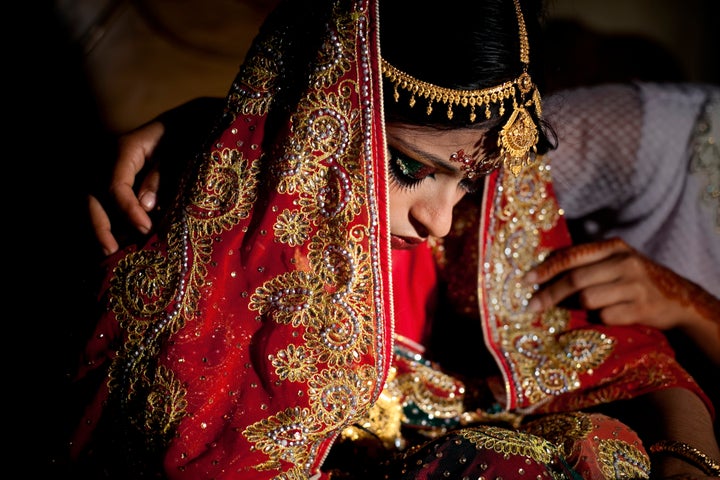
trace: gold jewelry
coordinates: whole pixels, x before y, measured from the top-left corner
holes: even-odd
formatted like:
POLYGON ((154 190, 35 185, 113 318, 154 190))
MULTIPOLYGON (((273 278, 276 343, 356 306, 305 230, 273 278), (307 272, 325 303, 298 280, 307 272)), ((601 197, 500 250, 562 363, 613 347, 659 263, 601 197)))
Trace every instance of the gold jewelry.
POLYGON ((518 21, 520 41, 520 59, 523 65, 523 72, 517 78, 497 86, 476 90, 460 90, 441 87, 418 79, 398 69, 381 57, 382 74, 391 81, 394 87, 393 99, 399 101, 399 89, 409 92, 411 96, 409 102, 410 107, 414 107, 417 97, 427 100, 426 114, 431 115, 435 101, 447 106, 447 118, 452 119, 454 115, 453 106, 470 107, 469 119, 471 123, 477 119, 475 109, 485 107, 485 116, 488 120, 492 115, 490 107, 497 104, 500 117, 505 114, 505 101, 511 97, 513 112, 499 133, 498 142, 500 153, 498 165, 501 161, 516 176, 522 167, 533 163, 534 157, 530 152, 536 153, 539 136, 539 128, 526 108, 533 107, 538 118, 541 116, 541 106, 540 95, 528 72, 529 60, 529 44, 524 20, 518 0, 513 0, 518 21))
POLYGON ((654 454, 663 453, 668 453, 689 463, 695 466, 704 472, 707 476, 720 476, 720 464, 698 449, 684 442, 672 440, 662 440, 650 446, 649 451, 654 454))

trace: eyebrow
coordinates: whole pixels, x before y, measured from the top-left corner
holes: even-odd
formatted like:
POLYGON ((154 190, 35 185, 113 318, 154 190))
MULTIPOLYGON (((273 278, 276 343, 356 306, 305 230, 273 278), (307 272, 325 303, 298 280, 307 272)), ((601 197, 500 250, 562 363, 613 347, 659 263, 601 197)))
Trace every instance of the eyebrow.
POLYGON ((415 148, 414 145, 401 141, 396 138, 394 146, 388 141, 388 145, 389 148, 399 149, 407 154, 412 154, 417 159, 422 159, 431 163, 435 166, 445 170, 458 173, 462 173, 460 168, 448 160, 443 160, 436 156, 430 155, 426 152, 415 148))

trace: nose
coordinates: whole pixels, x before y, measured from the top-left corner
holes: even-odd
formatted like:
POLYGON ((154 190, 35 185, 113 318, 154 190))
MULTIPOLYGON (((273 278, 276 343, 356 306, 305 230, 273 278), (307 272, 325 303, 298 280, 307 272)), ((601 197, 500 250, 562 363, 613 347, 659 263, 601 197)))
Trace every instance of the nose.
POLYGON ((452 193, 448 192, 447 194, 435 196, 424 201, 416 203, 410 210, 411 220, 414 223, 419 235, 425 237, 429 235, 439 238, 446 236, 449 232, 452 225, 454 206, 461 200, 465 193, 455 188, 452 193))

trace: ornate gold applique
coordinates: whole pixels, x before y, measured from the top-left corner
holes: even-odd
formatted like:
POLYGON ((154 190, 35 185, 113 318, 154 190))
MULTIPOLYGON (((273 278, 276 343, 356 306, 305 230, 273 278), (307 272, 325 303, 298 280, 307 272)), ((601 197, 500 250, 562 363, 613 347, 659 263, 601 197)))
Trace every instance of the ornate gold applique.
POLYGON ((255 467, 258 470, 266 470, 280 468, 280 459, 299 465, 305 464, 309 458, 308 446, 319 440, 323 432, 318 429, 319 423, 309 409, 296 407, 287 409, 253 424, 249 426, 243 431, 243 435, 253 444, 255 449, 261 451, 269 457, 268 461, 255 467))
POLYGON ((198 178, 185 208, 192 237, 209 237, 231 228, 247 217, 252 206, 257 197, 257 190, 259 170, 258 161, 251 161, 244 157, 243 153, 235 149, 224 148, 212 152, 204 158, 198 178))
POLYGON ((350 426, 343 430, 341 435, 344 440, 355 441, 366 440, 375 441, 379 440, 385 448, 391 449, 396 448, 403 449, 406 441, 402 438, 401 427, 403 418, 402 395, 394 381, 397 370, 391 366, 385 386, 378 398, 366 413, 363 418, 359 419, 357 425, 350 426))
POLYGON ((347 49, 359 34, 355 12, 350 12, 338 20, 338 30, 332 29, 325 40, 323 52, 314 66, 311 90, 302 97, 290 122, 292 132, 273 154, 270 172, 278 202, 294 206, 280 210, 273 225, 275 241, 295 247, 292 259, 298 270, 279 274, 251 291, 249 306, 263 322, 276 322, 294 329, 288 341, 297 338, 298 344, 287 344, 268 356, 280 381, 302 382, 308 405, 299 421, 295 412, 271 416, 248 427, 242 435, 269 458, 260 468, 277 465, 280 460, 287 460, 299 467, 310 464, 310 457, 339 428, 352 424, 365 413, 381 388, 380 380, 383 359, 377 353, 381 317, 370 309, 377 308, 373 266, 368 243, 373 234, 371 219, 357 217, 369 210, 366 186, 370 172, 363 163, 365 132, 360 126, 362 106, 357 80, 342 80, 356 52, 347 49))
POLYGON ((651 470, 650 459, 640 449, 628 443, 618 440, 601 440, 598 448, 599 452, 599 459, 603 473, 606 478, 625 479, 647 479, 651 470))
POLYGON ((129 254, 119 262, 111 282, 111 306, 122 328, 128 332, 128 337, 113 362, 110 372, 110 391, 120 390, 125 397, 123 401, 128 417, 138 417, 131 421, 137 425, 145 425, 142 429, 150 442, 155 442, 154 436, 164 437, 176 427, 185 412, 184 388, 179 385, 171 371, 154 361, 166 337, 182 328, 195 311, 207 271, 205 266, 210 260, 212 236, 235 225, 247 216, 251 204, 255 198, 258 170, 256 162, 248 162, 238 150, 224 149, 205 157, 203 170, 191 192, 189 203, 183 211, 186 215, 172 225, 167 237, 167 251, 142 250, 129 254))
POLYGON ((573 440, 586 438, 593 428, 593 423, 591 417, 587 414, 579 412, 566 413, 547 415, 537 420, 532 421, 522 426, 522 430, 527 433, 543 438, 555 445, 557 445, 562 455, 567 458, 573 454, 572 450, 574 443, 566 440, 570 439, 573 440))
POLYGON ((155 431, 159 432, 164 436, 170 435, 174 426, 178 424, 180 420, 184 415, 185 409, 187 405, 186 394, 187 392, 183 385, 176 379, 174 373, 170 370, 164 367, 160 366, 157 370, 155 379, 150 392, 147 396, 148 407, 147 411, 150 415, 145 422, 145 427, 150 431, 155 431))
POLYGON ((367 410, 371 397, 371 388, 377 380, 375 370, 371 367, 365 366, 353 371, 344 368, 326 369, 311 377, 308 382, 308 395, 310 399, 310 406, 318 421, 325 425, 327 430, 331 431, 340 426, 349 424, 356 420, 362 411, 367 410))
POLYGON ((551 309, 541 314, 526 313, 525 306, 532 292, 531 287, 522 282, 523 274, 539 263, 550 253, 539 244, 540 232, 554 227, 561 215, 560 209, 546 188, 550 180, 549 169, 541 158, 538 168, 524 170, 521 176, 500 175, 501 189, 495 200, 495 215, 490 218, 488 238, 494 239, 485 254, 483 280, 480 294, 486 296, 490 333, 509 367, 510 381, 508 407, 536 405, 547 398, 580 388, 579 375, 591 371, 606 360, 614 348, 614 340, 593 330, 579 330, 563 333, 568 327, 569 312, 561 308, 551 309))
POLYGON ((311 355, 309 351, 303 346, 297 346, 290 344, 284 349, 279 351, 277 354, 270 357, 271 361, 276 373, 281 380, 285 380, 293 382, 306 382, 311 376, 317 372, 316 360, 311 355))
POLYGON ((457 431, 457 433, 476 445, 478 449, 489 449, 498 453, 528 457, 539 463, 548 464, 553 458, 553 454, 556 450, 554 446, 545 440, 535 436, 505 428, 490 426, 478 426, 480 427, 466 428, 457 431))
POLYGON ((227 110, 234 118, 238 115, 262 115, 266 114, 277 92, 276 84, 280 78, 281 73, 278 68, 284 55, 284 50, 282 46, 283 39, 281 35, 275 34, 273 35, 257 39, 246 56, 247 60, 243 65, 240 73, 231 86, 228 97, 227 110))
POLYGON ((280 242, 288 244, 290 246, 300 246, 308 240, 311 229, 310 225, 306 222, 306 217, 297 210, 293 210, 285 209, 277 218, 276 222, 273 226, 275 238, 280 242))
POLYGON ((458 420, 463 411, 464 388, 459 381, 429 366, 424 365, 418 362, 414 362, 411 370, 397 376, 395 383, 399 392, 401 392, 404 404, 413 406, 431 418, 440 419, 454 419, 458 420))
POLYGON ((184 298, 179 305, 174 305, 176 292, 180 288, 183 272, 178 257, 181 244, 177 238, 170 237, 169 242, 169 251, 166 255, 152 251, 140 251, 129 254, 118 263, 110 284, 111 306, 122 329, 127 332, 127 339, 117 353, 110 368, 108 384, 111 394, 118 395, 130 423, 136 425, 149 444, 162 443, 169 440, 171 433, 183 416, 186 405, 184 388, 175 378, 173 373, 153 360, 158 353, 163 339, 170 333, 178 330, 184 321, 179 314, 182 305, 193 305, 193 298, 184 298))

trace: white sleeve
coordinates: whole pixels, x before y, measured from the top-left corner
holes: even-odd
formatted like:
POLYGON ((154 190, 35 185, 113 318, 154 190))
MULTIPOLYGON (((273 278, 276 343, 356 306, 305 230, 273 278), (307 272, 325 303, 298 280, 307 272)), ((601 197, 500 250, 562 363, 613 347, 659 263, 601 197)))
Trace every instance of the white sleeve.
POLYGON ((619 236, 637 249, 720 297, 720 87, 700 84, 612 84, 564 91, 549 96, 544 103, 545 117, 558 135, 558 148, 549 153, 554 183, 560 205, 564 210, 574 236, 580 241, 619 236))

